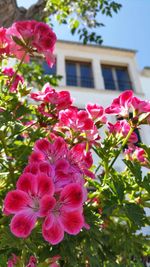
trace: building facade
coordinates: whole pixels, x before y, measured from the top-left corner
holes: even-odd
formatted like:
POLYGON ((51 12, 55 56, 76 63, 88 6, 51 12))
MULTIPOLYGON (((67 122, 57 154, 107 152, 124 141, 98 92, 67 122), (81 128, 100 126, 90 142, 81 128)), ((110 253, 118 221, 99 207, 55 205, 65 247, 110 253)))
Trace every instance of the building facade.
MULTIPOLYGON (((44 68, 46 73, 56 74, 63 76, 59 84, 58 90, 70 90, 71 96, 75 99, 75 103, 80 109, 84 108, 86 103, 97 103, 105 107, 109 106, 113 99, 117 97, 123 91, 131 89, 137 97, 144 99, 150 99, 150 69, 149 72, 149 77, 146 77, 144 73, 139 71, 138 65, 136 59, 136 51, 134 50, 124 49, 111 47, 92 45, 84 45, 79 43, 64 41, 58 41, 56 47, 55 53, 56 57, 56 64, 51 70, 45 63, 44 68)), ((141 126, 141 140, 148 145, 150 145, 150 140, 149 136, 150 132, 149 126, 141 126)), ((115 119, 111 122, 115 122, 115 119)))

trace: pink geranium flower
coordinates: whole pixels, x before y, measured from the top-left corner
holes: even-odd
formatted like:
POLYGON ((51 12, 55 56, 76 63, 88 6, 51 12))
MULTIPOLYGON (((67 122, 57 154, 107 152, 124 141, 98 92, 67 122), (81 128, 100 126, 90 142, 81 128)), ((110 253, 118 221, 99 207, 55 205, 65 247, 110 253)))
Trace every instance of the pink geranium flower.
POLYGON ((93 163, 93 160, 92 155, 90 151, 86 151, 86 143, 80 143, 71 148, 71 149, 68 153, 67 157, 73 169, 74 168, 76 172, 77 170, 83 174, 84 174, 92 178, 94 178, 95 177, 93 173, 90 171, 89 170, 91 167, 93 163))
POLYGON ((45 138, 37 140, 34 147, 34 154, 31 154, 30 161, 30 162, 34 161, 36 153, 37 153, 37 161, 39 157, 40 160, 46 161, 52 164, 56 162, 57 160, 64 159, 67 152, 67 145, 64 139, 60 137, 57 137, 53 143, 51 143, 48 140, 48 139, 45 138))
POLYGON ((84 225, 84 218, 82 213, 83 199, 83 191, 81 186, 77 184, 71 184, 64 187, 60 194, 58 201, 55 202, 55 206, 53 208, 49 213, 45 219, 45 220, 43 224, 43 236, 45 240, 52 244, 57 244, 63 240, 64 236, 64 232, 67 232, 68 234, 75 235, 79 233, 81 229, 84 225))
POLYGON ((42 101, 46 103, 50 102, 52 104, 56 104, 57 98, 57 92, 52 88, 51 87, 49 83, 46 83, 42 89, 43 90, 36 92, 38 93, 31 93, 31 98, 35 100, 36 101, 42 101))
POLYGON ((9 41, 6 35, 6 29, 2 27, 0 29, 0 56, 2 55, 6 55, 4 54, 8 55, 9 53, 9 41))
POLYGON ((110 107, 106 108, 105 111, 106 113, 110 114, 114 114, 119 115, 123 117, 127 117, 129 113, 129 109, 130 109, 133 96, 133 92, 130 90, 126 90, 128 91, 123 92, 118 98, 114 99, 110 107))
MULTIPOLYGON (((60 110, 68 108, 72 104, 72 100, 69 92, 67 91, 63 91, 57 92, 48 84, 50 83, 46 83, 43 88, 42 91, 40 91, 36 93, 31 93, 31 98, 35 100, 36 101, 42 101, 44 105, 45 104, 49 103, 50 104, 52 109, 56 108, 56 111, 60 111, 60 110)), ((42 106, 45 107, 45 106, 46 105, 42 106)), ((43 115, 45 115, 44 113, 43 115)))
MULTIPOLYGON (((131 128, 130 124, 125 120, 121 120, 117 121, 115 124, 109 123, 108 124, 108 128, 110 133, 114 134, 114 135, 119 137, 123 136, 121 137, 126 137, 131 128)), ((134 143, 138 142, 138 138, 136 134, 136 133, 133 132, 130 137, 129 140, 129 142, 134 143)))
POLYGON ((84 143, 78 144, 69 150, 66 143, 60 136, 54 139, 53 143, 50 143, 46 138, 38 140, 35 144, 34 149, 29 159, 29 165, 25 168, 25 172, 31 172, 35 175, 38 171, 45 172, 48 176, 52 177, 55 187, 55 191, 58 192, 65 186, 71 183, 75 183, 84 184, 84 175, 94 178, 94 175, 89 169, 92 165, 93 162, 91 152, 86 151, 86 144, 84 143))
POLYGON ((37 267, 37 261, 35 257, 33 256, 31 256, 29 260, 29 263, 25 266, 28 267, 37 267))
POLYGON ((137 97, 133 97, 132 100, 132 106, 137 116, 138 115, 139 115, 143 113, 150 113, 150 101, 141 100, 138 98, 137 97))
POLYGON ((54 49, 56 40, 56 35, 48 25, 42 22, 38 22, 33 20, 28 20, 30 21, 18 21, 14 23, 13 23, 11 27, 7 29, 7 35, 9 39, 10 43, 10 50, 13 55, 20 59, 21 59, 26 51, 27 54, 25 60, 28 61, 29 59, 29 54, 33 54, 35 51, 44 55, 49 66, 52 66, 55 61, 53 54, 54 49), (19 41, 14 40, 14 37, 17 37, 19 41))
POLYGON ((18 257, 14 254, 12 254, 12 257, 8 260, 7 267, 15 267, 19 261, 19 257, 18 257))
POLYGON ((106 123, 107 119, 105 115, 104 114, 104 108, 101 106, 97 104, 93 104, 89 103, 88 105, 87 103, 86 109, 87 111, 90 115, 92 119, 93 120, 97 122, 100 122, 102 124, 106 123))
POLYGON ((60 266, 57 262, 61 257, 62 256, 58 255, 56 256, 55 256, 50 259, 50 263, 51 263, 49 267, 59 267, 60 266))
POLYGON ((148 159, 148 156, 146 152, 143 148, 132 145, 133 146, 129 146, 128 149, 125 150, 125 154, 127 159, 132 161, 136 161, 140 163, 140 164, 149 168, 150 168, 150 163, 148 159))
POLYGON ((99 134, 97 129, 93 121, 89 116, 88 112, 84 110, 82 110, 78 111, 78 109, 73 107, 70 108, 59 112, 59 122, 55 129, 59 129, 63 128, 66 129, 66 127, 71 129, 72 130, 81 137, 84 139, 82 140, 86 139, 91 142, 93 142, 99 138, 99 134))
POLYGON ((61 266, 57 263, 55 262, 51 264, 50 263, 50 267, 59 267, 61 266))
MULTIPOLYGON (((23 84, 24 82, 24 80, 22 76, 18 74, 15 76, 15 78, 12 84, 11 83, 10 92, 12 93, 17 91, 17 88, 19 83, 23 84)), ((4 74, 9 77, 11 78, 7 80, 7 85, 9 86, 11 79, 15 73, 16 72, 12 69, 14 68, 6 68, 1 72, 4 74)))
POLYGON ((51 178, 46 175, 42 173, 35 175, 28 173, 23 173, 18 180, 17 185, 17 189, 9 192, 6 196, 4 202, 4 210, 8 216, 8 214, 14 214, 10 224, 11 232, 18 237, 22 237, 25 238, 29 236, 36 223, 38 217, 42 217, 46 216, 48 211, 52 208, 55 203, 53 196, 54 190, 54 186, 51 178), (49 205, 45 206, 45 199, 49 198, 49 205))

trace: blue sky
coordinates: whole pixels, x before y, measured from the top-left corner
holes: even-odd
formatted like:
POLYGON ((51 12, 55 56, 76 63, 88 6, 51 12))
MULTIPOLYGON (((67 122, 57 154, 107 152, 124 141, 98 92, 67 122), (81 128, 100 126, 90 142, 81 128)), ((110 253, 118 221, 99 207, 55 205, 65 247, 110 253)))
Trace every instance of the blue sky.
MULTIPOLYGON (((118 0, 123 6, 121 10, 118 14, 114 14, 113 18, 109 18, 101 15, 99 17, 101 21, 105 24, 105 27, 98 29, 97 33, 102 35, 104 41, 103 44, 104 45, 133 49, 138 50, 137 56, 137 60, 140 68, 143 68, 145 66, 150 66, 150 0, 118 0)), ((54 30, 56 32, 58 39, 71 40, 79 41, 77 36, 73 36, 69 33, 69 29, 66 29, 66 26, 61 26, 55 25, 54 30)), ((21 5, 27 7, 34 3, 38 1, 34 0, 16 0, 21 5)))

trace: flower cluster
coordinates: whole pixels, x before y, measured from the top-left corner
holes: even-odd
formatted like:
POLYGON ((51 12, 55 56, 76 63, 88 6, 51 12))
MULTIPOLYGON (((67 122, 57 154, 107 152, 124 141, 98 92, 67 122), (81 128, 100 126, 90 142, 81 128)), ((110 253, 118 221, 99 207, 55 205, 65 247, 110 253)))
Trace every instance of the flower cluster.
POLYGON ((0 57, 3 57, 1 56, 6 54, 7 56, 9 53, 9 41, 6 35, 6 29, 2 27, 0 29, 0 57))
POLYGON ((104 108, 96 104, 88 104, 84 110, 79 110, 72 105, 73 100, 72 100, 68 91, 64 91, 56 92, 48 83, 43 86, 43 90, 35 93, 31 93, 30 97, 35 101, 40 103, 37 108, 39 113, 48 118, 55 119, 55 124, 53 130, 56 134, 59 132, 63 133, 67 139, 70 139, 74 144, 80 142, 87 141, 85 142, 93 143, 100 139, 98 130, 102 125, 106 123, 107 119, 104 113, 104 108))
POLYGON ((133 91, 128 90, 124 92, 118 97, 119 98, 114 99, 110 107, 106 108, 105 112, 109 114, 120 115, 121 117, 128 118, 130 113, 134 114, 133 115, 133 118, 135 118, 140 115, 144 113, 150 113, 150 103, 149 101, 141 100, 133 95, 133 91))
POLYGON ((136 145, 132 145, 131 147, 130 145, 128 149, 125 149, 125 153, 127 161, 128 160, 130 160, 134 162, 135 161, 139 163, 143 166, 150 168, 150 164, 147 153, 146 152, 143 148, 135 146, 136 145))
POLYGON ((47 117, 54 118, 58 116, 58 112, 63 109, 65 109, 71 106, 72 102, 72 100, 68 91, 64 91, 56 92, 55 89, 51 88, 50 84, 48 83, 46 83, 41 91, 35 93, 31 93, 30 97, 34 100, 41 103, 38 107, 38 111, 43 115, 47 117))
POLYGON ((148 160, 148 156, 146 152, 143 148, 136 146, 138 139, 137 134, 133 130, 138 129, 141 124, 149 124, 150 122, 150 101, 141 100, 133 95, 133 91, 128 90, 128 91, 123 92, 118 98, 114 99, 111 105, 107 108, 105 110, 106 113, 111 114, 117 115, 119 119, 115 124, 108 122, 107 127, 108 125, 109 133, 110 133, 119 138, 125 138, 131 130, 131 133, 127 141, 128 147, 124 152, 125 152, 125 156, 127 160, 135 161, 148 168, 150 167, 150 164, 148 160))
POLYGON ((20 259, 19 260, 19 256, 18 258, 15 254, 12 254, 12 257, 8 260, 7 267, 12 267, 16 266, 20 259))
POLYGON ((19 59, 23 59, 23 57, 25 61, 29 61, 29 56, 34 54, 34 52, 37 52, 43 55, 44 55, 49 66, 52 66, 55 61, 55 59, 53 53, 55 45, 56 39, 56 35, 48 25, 42 22, 38 22, 33 20, 31 21, 18 21, 14 23, 13 23, 11 27, 7 29, 3 28, 0 28, 0 55, 3 56, 7 55, 12 56, 14 56, 19 59))
MULTIPOLYGON (((16 256, 15 254, 12 254, 12 257, 8 260, 7 265, 7 267, 14 267, 19 265, 19 267, 22 262, 21 258, 16 256)), ((55 255, 57 256, 53 256, 50 260, 49 258, 47 262, 49 265, 47 266, 52 267, 57 267, 61 266, 57 263, 60 258, 61 258, 60 255, 55 255)), ((29 261, 26 266, 27 267, 37 267, 37 260, 35 256, 30 256, 29 261)))
MULTIPOLYGON (((130 124, 124 119, 125 120, 120 120, 118 121, 114 124, 113 124, 109 122, 108 125, 109 132, 116 136, 116 137, 120 137, 122 138, 126 137, 129 132, 131 128, 130 124)), ((137 134, 134 132, 132 132, 129 138, 128 142, 131 143, 137 143, 138 139, 137 134)))
POLYGON ((29 164, 25 169, 23 174, 18 178, 16 190, 10 191, 6 196, 4 203, 4 211, 6 215, 12 214, 14 215, 11 221, 10 226, 12 233, 18 237, 27 238, 35 226, 38 219, 43 217, 42 230, 44 239, 52 244, 56 244, 62 241, 64 237, 64 232, 74 235, 78 234, 84 225, 83 206, 86 199, 86 190, 84 187, 84 176, 88 175, 92 176, 92 173, 88 170, 92 164, 92 158, 90 152, 86 152, 85 144, 78 144, 70 149, 62 138, 58 137, 51 144, 46 138, 36 141, 34 150, 29 159, 29 164))
MULTIPOLYGON (((89 104, 81 110, 73 105, 73 101, 68 91, 57 91, 51 87, 49 83, 45 84, 42 90, 30 94, 25 85, 21 87, 24 91, 17 90, 24 82, 24 78, 18 74, 21 65, 24 61, 28 62, 30 57, 37 53, 45 57, 49 67, 55 62, 53 54, 56 40, 56 36, 47 24, 34 21, 17 21, 8 29, 0 28, 0 61, 10 56, 21 60, 15 71, 11 68, 5 68, 2 72, 4 78, 1 85, 3 98, 10 101, 10 106, 3 103, 0 109, 0 114, 3 118, 0 136, 1 140, 2 154, 5 158, 3 166, 6 185, 2 196, 12 187, 17 177, 16 188, 7 193, 4 200, 3 211, 5 215, 11 217, 10 226, 11 232, 17 237, 25 239, 31 235, 33 230, 40 230, 44 240, 52 245, 60 244, 66 238, 66 234, 77 235, 81 230, 85 238, 83 227, 89 230, 91 226, 86 223, 85 212, 87 217, 87 222, 94 225, 94 235, 100 237, 103 229, 111 228, 111 212, 115 212, 116 221, 124 225, 122 219, 126 218, 131 209, 142 201, 132 189, 132 177, 134 173, 130 167, 135 168, 139 164, 150 169, 149 148, 141 144, 138 148, 138 130, 141 124, 150 124, 150 102, 142 100, 134 96, 130 90, 124 92, 112 102, 110 106, 105 109, 97 104, 89 104), (127 166, 127 171, 117 174, 114 164, 123 150, 126 159, 124 162, 127 166), (21 96, 30 97, 37 105, 26 107, 31 102, 26 100, 22 104, 21 96), (92 148, 99 159, 99 164, 97 168, 93 165, 92 148), (107 122, 106 114, 116 115, 116 123, 107 122), (27 165, 24 169, 24 159, 28 157, 28 152, 31 146, 35 142, 32 152, 29 157, 27 165), (106 139, 100 138, 102 125, 106 128, 106 139), (95 176, 92 171, 94 167, 99 181, 93 180, 95 176), (5 117, 9 119, 9 123, 5 125, 5 117), (121 206, 125 207, 121 211, 122 217, 119 217, 121 206), (19 147, 24 150, 20 157, 19 147), (108 209, 109 205, 114 207, 112 211, 108 209), (129 164, 128 160, 133 162, 136 164, 129 164), (16 145, 14 149, 12 139, 16 145), (131 198, 132 202, 126 203, 131 198), (22 174, 18 177, 21 169, 22 174), (127 184, 125 174, 128 179, 127 184)), ((61 256, 55 255, 60 247, 50 248, 51 258, 44 259, 45 244, 38 245, 33 253, 32 248, 35 236, 34 233, 27 241, 23 252, 16 246, 19 256, 11 253, 8 249, 8 267, 20 266, 33 267, 39 266, 60 267, 58 262, 62 256, 62 262, 69 265, 69 261, 64 259, 66 242, 64 242, 61 256)), ((142 194, 147 187, 147 178, 144 178, 143 182, 139 185, 142 189, 142 194)), ((84 238, 79 248, 86 251, 87 242, 84 238)), ((80 264, 89 263, 86 256, 80 264)), ((92 236, 90 235, 91 251, 94 251, 92 243, 92 236)), ((139 217, 144 218, 144 213, 139 217)), ((17 251, 13 247, 13 253, 17 251)), ((93 242, 97 242, 95 237, 93 242)), ((7 244, 5 249, 9 248, 7 244)))
POLYGON ((77 142, 77 141, 81 142, 85 140, 89 142, 89 143, 93 143, 97 140, 100 139, 98 130, 95 124, 95 123, 91 117, 91 115, 85 110, 79 110, 75 107, 71 107, 68 109, 66 109, 59 112, 59 122, 54 129, 57 131, 61 131, 65 133, 72 141, 77 142))
POLYGON ((6 80, 7 86, 10 86, 10 92, 12 93, 17 91, 17 88, 19 83, 23 84, 24 83, 24 79, 21 75, 17 74, 16 75, 15 74, 15 70, 14 72, 13 68, 4 68, 2 72, 2 73, 8 77, 7 82, 6 80), (15 75, 15 78, 14 79, 14 80, 11 85, 10 77, 11 78, 15 75))

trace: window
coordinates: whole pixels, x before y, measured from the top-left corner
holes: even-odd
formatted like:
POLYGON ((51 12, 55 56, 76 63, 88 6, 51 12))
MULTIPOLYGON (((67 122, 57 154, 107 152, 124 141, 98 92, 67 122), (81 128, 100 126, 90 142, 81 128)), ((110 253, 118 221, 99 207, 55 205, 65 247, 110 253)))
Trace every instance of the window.
POLYGON ((102 65, 102 73, 104 81, 106 91, 107 90, 117 90, 121 91, 130 90, 128 89, 133 90, 133 88, 129 75, 127 67, 112 66, 106 65, 102 65))
POLYGON ((51 67, 53 68, 49 67, 49 66, 45 60, 43 58, 39 57, 31 57, 31 62, 35 63, 40 66, 43 70, 45 75, 56 75, 56 67, 57 63, 56 65, 56 59, 54 65, 51 67))
POLYGON ((77 86, 89 88, 93 88, 94 86, 93 79, 92 68, 90 63, 83 62, 67 61, 66 62, 66 84, 72 86, 77 86))
POLYGON ((56 75, 56 61, 52 67, 51 69, 48 64, 44 61, 42 65, 44 72, 44 74, 49 75, 56 75))

